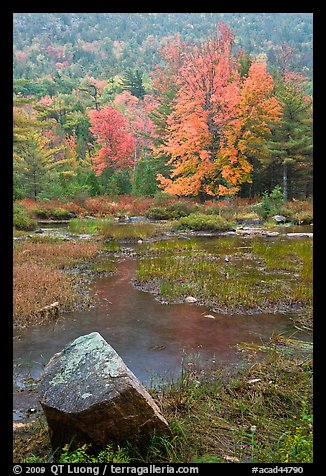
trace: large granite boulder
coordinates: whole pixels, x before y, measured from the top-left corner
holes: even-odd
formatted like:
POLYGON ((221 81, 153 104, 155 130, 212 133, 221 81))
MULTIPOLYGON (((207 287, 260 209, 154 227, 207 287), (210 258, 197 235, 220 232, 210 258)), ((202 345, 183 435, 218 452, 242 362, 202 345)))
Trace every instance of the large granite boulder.
POLYGON ((167 423, 153 399, 135 376, 127 367, 117 353, 103 338, 99 333, 95 332, 88 335, 79 337, 58 353, 53 356, 45 368, 40 380, 39 388, 40 402, 44 411, 50 430, 52 447, 60 450, 67 443, 73 442, 72 447, 76 447, 86 443, 101 447, 109 443, 115 443, 120 444, 127 440, 142 445, 149 441, 153 434, 159 435, 171 434, 167 423))

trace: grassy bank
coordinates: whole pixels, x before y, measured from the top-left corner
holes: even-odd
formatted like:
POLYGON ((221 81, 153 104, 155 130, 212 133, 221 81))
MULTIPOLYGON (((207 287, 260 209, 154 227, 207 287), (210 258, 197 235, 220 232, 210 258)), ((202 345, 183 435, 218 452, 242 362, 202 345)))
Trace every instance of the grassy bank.
POLYGON ((279 239, 272 241, 254 239, 244 242, 236 238, 227 239, 220 237, 208 246, 198 240, 180 240, 173 242, 152 243, 144 251, 144 255, 138 264, 136 285, 145 290, 149 290, 159 295, 162 299, 170 301, 179 301, 190 295, 195 297, 202 303, 222 312, 244 312, 257 311, 274 312, 303 309, 312 306, 312 240, 292 241, 279 239))
POLYGON ((115 197, 109 196, 86 197, 73 200, 69 199, 38 201, 28 198, 16 201, 14 205, 17 218, 17 226, 27 226, 29 230, 36 219, 59 219, 83 218, 89 215, 98 218, 128 217, 141 215, 156 220, 176 220, 193 215, 201 214, 211 217, 215 215, 231 223, 246 220, 258 220, 275 223, 272 217, 277 214, 284 215, 287 222, 295 224, 310 224, 313 220, 313 208, 311 199, 301 200, 284 201, 281 196, 272 193, 250 199, 238 198, 230 199, 208 200, 201 204, 194 198, 177 198, 161 193, 154 197, 141 197, 137 198, 129 195, 123 195, 115 197))
POLYGON ((87 262, 95 258, 99 250, 99 244, 95 242, 47 242, 33 242, 29 240, 22 242, 16 243, 14 247, 13 259, 13 279, 14 297, 13 302, 15 326, 27 326, 37 324, 43 321, 45 316, 41 309, 57 301, 61 311, 68 311, 85 300, 85 295, 78 291, 76 285, 79 281, 80 277, 65 274, 63 270, 82 262, 87 262))
MULTIPOLYGON (((62 461, 68 462, 103 461, 132 462, 136 463, 149 462, 153 463, 246 462, 278 462, 291 463, 312 461, 312 367, 311 350, 307 344, 295 343, 274 337, 269 343, 245 351, 248 360, 243 370, 227 378, 219 368, 204 368, 193 355, 186 360, 180 378, 165 385, 159 390, 150 390, 168 421, 173 434, 172 438, 153 438, 149 447, 138 450, 127 445, 123 450, 107 451, 91 458, 82 450, 73 453, 65 452, 62 461), (264 360, 256 361, 256 352, 263 352, 264 360)), ((14 462, 31 461, 45 462, 51 460, 51 450, 45 420, 40 420, 33 424, 16 429, 14 433, 14 462)))

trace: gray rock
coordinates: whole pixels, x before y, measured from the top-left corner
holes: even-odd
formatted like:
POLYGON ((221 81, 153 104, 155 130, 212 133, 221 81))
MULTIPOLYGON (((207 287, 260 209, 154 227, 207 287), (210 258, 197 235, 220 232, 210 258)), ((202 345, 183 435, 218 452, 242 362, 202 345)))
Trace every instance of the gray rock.
POLYGON ((300 238, 304 238, 308 237, 309 238, 313 238, 313 233, 302 233, 296 232, 298 233, 288 233, 285 235, 289 237, 300 238))
POLYGON ((185 298, 185 302, 189 303, 193 303, 197 302, 197 299, 195 297, 189 296, 185 298))
POLYGON ((244 227, 242 228, 237 228, 236 233, 242 235, 258 235, 263 233, 264 231, 265 230, 259 227, 244 227))
POLYGON ((167 423, 153 399, 135 376, 127 367, 117 353, 103 338, 99 333, 95 332, 78 338, 52 357, 40 378, 39 389, 40 402, 47 420, 51 435, 51 443, 54 450, 62 447, 73 440, 73 448, 88 443, 101 447, 109 443, 121 443, 127 440, 132 441, 136 444, 145 444, 154 433, 158 435, 171 434, 167 423))
POLYGON ((276 215, 272 217, 276 222, 281 223, 281 222, 285 223, 286 221, 286 217, 281 215, 276 215))
POLYGON ((269 237, 274 237, 279 236, 279 232, 273 231, 269 231, 265 233, 264 236, 269 237))

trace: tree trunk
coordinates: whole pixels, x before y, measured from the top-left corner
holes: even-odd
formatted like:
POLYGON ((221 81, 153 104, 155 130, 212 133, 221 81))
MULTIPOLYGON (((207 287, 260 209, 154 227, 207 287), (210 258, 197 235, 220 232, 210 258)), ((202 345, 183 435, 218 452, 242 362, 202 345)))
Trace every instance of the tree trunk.
POLYGON ((283 162, 283 196, 285 201, 289 200, 288 199, 288 174, 287 163, 285 162, 283 162))

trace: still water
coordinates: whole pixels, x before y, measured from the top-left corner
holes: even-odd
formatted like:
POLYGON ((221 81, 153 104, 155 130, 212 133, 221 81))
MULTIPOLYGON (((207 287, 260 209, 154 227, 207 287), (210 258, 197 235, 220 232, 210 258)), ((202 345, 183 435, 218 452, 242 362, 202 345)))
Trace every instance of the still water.
MULTIPOLYGON (((96 306, 88 310, 67 313, 57 321, 45 325, 16 332, 13 345, 15 378, 16 385, 30 377, 37 379, 45 365, 54 354, 62 350, 67 343, 82 335, 96 331, 100 333, 120 355, 126 364, 145 385, 149 385, 153 376, 177 376, 180 372, 182 359, 188 354, 198 354, 203 363, 212 361, 234 363, 241 359, 234 346, 240 342, 258 343, 267 340, 275 333, 290 335, 298 333, 288 316, 280 314, 228 315, 211 312, 207 307, 190 304, 160 304, 151 294, 135 289, 130 281, 135 277, 137 262, 131 259, 126 259, 118 264, 117 272, 112 276, 97 279, 93 282, 92 291, 99 297, 96 306), (208 314, 216 318, 204 317, 208 314)), ((306 338, 300 332, 298 338, 306 338)))

